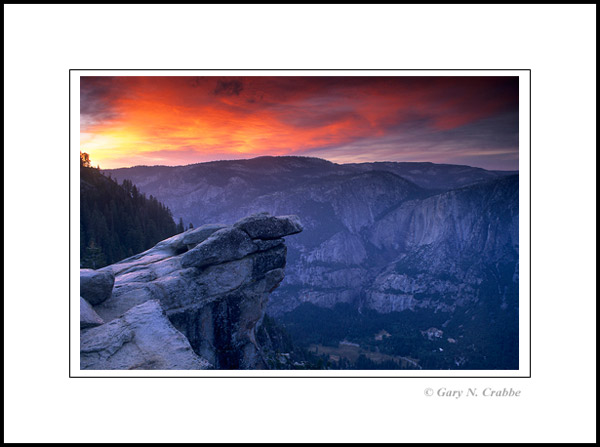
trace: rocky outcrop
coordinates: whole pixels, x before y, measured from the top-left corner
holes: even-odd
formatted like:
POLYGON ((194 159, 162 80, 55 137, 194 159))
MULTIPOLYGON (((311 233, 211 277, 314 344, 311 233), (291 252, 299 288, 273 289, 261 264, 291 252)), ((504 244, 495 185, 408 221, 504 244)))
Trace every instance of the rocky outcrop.
POLYGON ((94 305, 100 304, 111 296, 115 278, 111 271, 97 271, 90 269, 80 269, 80 295, 91 304, 94 305))
POLYGON ((91 305, 84 299, 80 296, 80 328, 83 329, 98 326, 104 324, 104 322, 93 309, 91 305))
MULTIPOLYGON (((210 224, 184 232, 159 243, 150 250, 99 270, 94 274, 114 277, 114 287, 109 297, 95 305, 93 310, 107 323, 82 333, 82 368, 97 368, 104 358, 114 359, 115 355, 96 355, 94 362, 83 362, 83 352, 118 352, 123 349, 134 352, 133 346, 141 347, 139 343, 121 342, 100 349, 101 343, 92 343, 95 348, 90 351, 89 332, 97 340, 102 337, 108 340, 126 332, 130 334, 119 339, 135 338, 141 327, 138 323, 132 326, 132 318, 137 322, 142 321, 140 315, 151 315, 157 322, 156 310, 150 311, 141 305, 151 301, 163 310, 174 330, 187 340, 202 364, 221 369, 247 369, 264 367, 255 335, 255 327, 264 315, 269 295, 283 280, 287 249, 282 237, 302 231, 302 227, 296 216, 276 217, 263 213, 248 216, 233 226, 210 224)), ((141 368, 151 367, 172 369, 168 360, 158 358, 141 368)), ((151 345, 149 340, 134 358, 152 358, 150 354, 140 354, 151 345)), ((145 335, 152 327, 143 326, 145 335)), ((88 272, 83 272, 86 278, 92 275, 88 272)))
POLYGON ((288 216, 276 218, 266 212, 252 215, 237 222, 234 227, 240 229, 249 235, 252 239, 277 239, 287 235, 296 234, 302 232, 302 227, 297 216, 288 216))
POLYGON ((211 366, 208 362, 196 355, 187 339, 178 331, 174 328, 167 318, 158 301, 150 300, 131 309, 122 316, 98 327, 90 329, 82 333, 80 343, 80 359, 81 369, 110 370, 134 370, 138 369, 151 370, 172 370, 207 369, 211 366))
POLYGON ((230 261, 241 259, 257 250, 248 234, 236 228, 224 228, 217 231, 198 246, 193 248, 182 256, 181 264, 184 269, 193 266, 199 268, 210 265, 219 264, 230 261))

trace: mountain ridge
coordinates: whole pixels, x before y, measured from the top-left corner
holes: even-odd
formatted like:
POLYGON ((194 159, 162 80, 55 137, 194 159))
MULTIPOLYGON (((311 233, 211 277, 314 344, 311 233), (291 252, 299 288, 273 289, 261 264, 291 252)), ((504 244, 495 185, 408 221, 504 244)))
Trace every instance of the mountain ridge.
POLYGON ((334 165, 343 166, 349 166, 365 164, 394 164, 417 165, 421 165, 454 166, 463 168, 478 169, 501 174, 506 173, 518 173, 518 170, 498 170, 488 169, 481 167, 447 163, 437 163, 426 161, 416 161, 412 162, 387 160, 367 162, 359 162, 338 163, 318 157, 295 155, 287 155, 277 156, 265 155, 250 158, 213 160, 209 161, 193 163, 182 165, 137 165, 103 169, 103 171, 113 171, 125 169, 144 168, 174 168, 191 167, 201 165, 246 161, 274 159, 284 159, 313 160, 320 161, 334 165))

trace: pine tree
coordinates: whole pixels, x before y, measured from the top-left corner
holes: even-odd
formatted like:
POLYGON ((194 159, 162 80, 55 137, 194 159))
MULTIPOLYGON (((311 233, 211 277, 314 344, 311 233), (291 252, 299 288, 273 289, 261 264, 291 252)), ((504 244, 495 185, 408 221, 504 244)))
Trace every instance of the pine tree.
POLYGON ((101 247, 97 246, 92 238, 88 245, 85 249, 83 258, 81 260, 81 267, 88 268, 96 269, 106 265, 106 259, 101 247))

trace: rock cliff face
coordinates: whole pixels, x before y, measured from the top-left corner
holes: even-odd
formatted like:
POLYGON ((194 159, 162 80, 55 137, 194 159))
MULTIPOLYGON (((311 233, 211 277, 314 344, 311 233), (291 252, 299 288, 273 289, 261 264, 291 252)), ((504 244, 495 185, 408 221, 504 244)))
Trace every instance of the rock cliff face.
POLYGON ((367 289, 362 305, 380 312, 402 311, 406 309, 427 308, 434 310, 453 311, 457 305, 464 305, 468 302, 476 302, 482 297, 499 299, 499 306, 518 307, 518 274, 519 226, 518 175, 451 191, 419 201, 406 202, 386 215, 373 227, 369 240, 377 249, 396 253, 396 257, 379 273, 367 289))
POLYGON ((234 225, 204 225, 162 241, 150 250, 97 271, 82 270, 81 302, 81 369, 201 369, 213 367, 220 369, 247 369, 264 367, 255 335, 255 328, 264 315, 269 295, 283 280, 287 249, 283 237, 303 231, 296 216, 273 217, 265 212, 242 219, 234 225), (106 286, 113 281, 115 287, 106 286), (97 283, 98 287, 88 286, 97 283))
POLYGON ((150 300, 132 308, 123 315, 107 323, 88 330, 82 333, 80 348, 81 369, 108 370, 126 369, 131 370, 168 370, 209 369, 211 365, 195 353, 186 337, 174 328, 165 315, 158 300, 150 300))

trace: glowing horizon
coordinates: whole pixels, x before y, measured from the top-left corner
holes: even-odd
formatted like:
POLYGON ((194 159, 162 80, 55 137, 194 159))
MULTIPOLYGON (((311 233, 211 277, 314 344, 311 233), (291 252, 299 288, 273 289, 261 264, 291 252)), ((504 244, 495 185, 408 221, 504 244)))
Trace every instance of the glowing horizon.
POLYGON ((518 77, 201 77, 177 76, 165 77, 81 77, 80 150, 89 154, 93 165, 106 169, 143 165, 162 165, 173 166, 220 160, 289 155, 317 157, 337 163, 385 161, 424 161, 475 166, 487 169, 518 170, 518 77))

